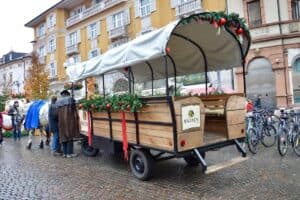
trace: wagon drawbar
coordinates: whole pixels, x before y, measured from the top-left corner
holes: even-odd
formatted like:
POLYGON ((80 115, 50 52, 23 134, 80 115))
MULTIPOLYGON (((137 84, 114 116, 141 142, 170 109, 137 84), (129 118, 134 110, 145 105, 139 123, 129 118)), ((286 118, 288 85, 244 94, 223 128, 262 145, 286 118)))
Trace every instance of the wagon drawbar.
POLYGON ((87 139, 83 142, 83 150, 88 155, 95 155, 100 148, 110 153, 120 152, 124 146, 124 122, 126 126, 126 140, 130 148, 130 157, 129 161, 132 172, 138 179, 145 180, 150 179, 152 172, 152 166, 154 162, 181 157, 190 165, 196 165, 201 164, 204 173, 210 173, 245 160, 246 153, 239 143, 245 138, 245 99, 246 87, 244 79, 244 93, 214 95, 208 94, 208 77, 207 72, 242 66, 245 80, 245 70, 244 61, 250 47, 250 36, 243 20, 235 14, 213 13, 195 14, 171 23, 165 27, 141 36, 121 46, 108 51, 102 55, 91 60, 68 67, 67 72, 72 81, 84 80, 92 76, 100 76, 102 80, 102 91, 103 101, 108 98, 105 92, 105 75, 116 71, 120 72, 128 76, 129 94, 135 94, 134 84, 148 81, 152 81, 152 97, 140 97, 144 106, 137 111, 131 112, 125 111, 123 118, 120 113, 110 109, 103 110, 100 112, 93 109, 79 111, 82 135, 87 139), (191 74, 205 72, 205 96, 170 96, 169 78, 174 76, 174 91, 178 90, 176 77, 191 74), (205 160, 205 152, 232 145, 236 146, 242 157, 235 158, 224 163, 208 166, 205 160), (165 79, 165 96, 153 97, 153 81, 158 79, 165 79))

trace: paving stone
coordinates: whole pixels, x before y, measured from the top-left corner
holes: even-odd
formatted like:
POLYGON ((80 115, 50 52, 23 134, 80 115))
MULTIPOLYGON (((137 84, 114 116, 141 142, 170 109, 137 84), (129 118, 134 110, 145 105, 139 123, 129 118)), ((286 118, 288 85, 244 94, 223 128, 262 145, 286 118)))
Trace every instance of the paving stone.
MULTIPOLYGON (((32 150, 26 150, 26 137, 18 143, 6 138, 6 143, 0 148, 0 200, 23 199, 77 199, 81 200, 90 199, 128 199, 132 200, 137 199, 149 200, 154 199, 178 199, 182 200, 201 199, 293 199, 299 199, 300 193, 300 158, 289 151, 286 157, 281 158, 274 147, 266 149, 262 147, 256 156, 249 155, 249 159, 245 162, 223 170, 210 175, 203 175, 200 167, 188 167, 182 159, 174 159, 156 164, 154 176, 149 182, 143 182, 135 179, 131 173, 128 163, 123 160, 122 156, 100 155, 94 158, 89 158, 81 155, 79 145, 75 144, 75 152, 80 154, 77 158, 52 157, 49 147, 40 150, 35 144, 32 150)), ((234 147, 229 147, 216 151, 208 152, 206 157, 209 164, 220 162, 238 155, 234 147)), ((34 141, 37 145, 38 138, 34 141)))

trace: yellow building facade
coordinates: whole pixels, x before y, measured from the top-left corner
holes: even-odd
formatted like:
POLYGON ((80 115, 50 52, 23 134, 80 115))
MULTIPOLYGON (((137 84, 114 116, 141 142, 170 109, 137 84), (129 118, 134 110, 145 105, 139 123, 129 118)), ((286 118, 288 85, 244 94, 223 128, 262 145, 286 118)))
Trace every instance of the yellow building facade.
POLYGON ((108 50, 127 42, 141 35, 164 26, 174 20, 187 15, 198 12, 211 11, 225 11, 226 7, 226 0, 62 0, 24 25, 34 29, 34 46, 33 51, 38 52, 40 63, 48 67, 52 90, 60 90, 63 82, 66 81, 65 67, 71 64, 87 60, 104 53, 108 50))

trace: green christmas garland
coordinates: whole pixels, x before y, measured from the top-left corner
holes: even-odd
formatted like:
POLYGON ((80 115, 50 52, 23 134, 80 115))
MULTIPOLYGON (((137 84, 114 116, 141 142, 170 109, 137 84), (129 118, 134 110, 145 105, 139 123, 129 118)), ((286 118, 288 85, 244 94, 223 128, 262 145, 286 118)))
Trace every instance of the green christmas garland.
POLYGON ((125 94, 121 95, 116 95, 110 96, 105 98, 101 96, 93 96, 89 99, 85 99, 81 100, 79 105, 79 109, 81 109, 100 112, 108 112, 106 111, 117 112, 126 111, 131 112, 135 112, 141 109, 143 105, 141 99, 136 95, 128 94, 125 94))
POLYGON ((216 28, 224 26, 225 27, 229 29, 234 31, 237 36, 241 35, 250 38, 250 33, 245 23, 246 23, 245 19, 239 17, 239 14, 235 13, 228 14, 228 15, 224 12, 204 12, 206 13, 195 14, 181 20, 181 24, 185 25, 190 23, 193 21, 199 22, 204 21, 208 21, 216 28))

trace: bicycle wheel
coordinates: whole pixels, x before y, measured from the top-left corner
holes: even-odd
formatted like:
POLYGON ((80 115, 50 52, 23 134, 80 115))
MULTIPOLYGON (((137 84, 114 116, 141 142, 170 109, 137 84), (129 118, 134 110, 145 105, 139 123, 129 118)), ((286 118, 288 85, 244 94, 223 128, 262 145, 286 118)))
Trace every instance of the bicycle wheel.
POLYGON ((251 128, 247 131, 247 140, 248 148, 251 153, 256 154, 257 152, 257 151, 259 140, 258 134, 255 129, 251 128))
POLYGON ((298 132, 293 138, 292 144, 293 150, 296 154, 298 156, 300 156, 300 133, 298 132))
POLYGON ((274 126, 273 125, 269 125, 265 127, 264 127, 262 131, 262 144, 266 147, 270 147, 274 145, 276 141, 276 130, 274 126))
POLYGON ((286 129, 282 129, 284 130, 281 130, 278 136, 278 149, 279 153, 281 156, 285 156, 287 152, 288 144, 288 131, 286 129))

